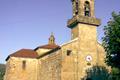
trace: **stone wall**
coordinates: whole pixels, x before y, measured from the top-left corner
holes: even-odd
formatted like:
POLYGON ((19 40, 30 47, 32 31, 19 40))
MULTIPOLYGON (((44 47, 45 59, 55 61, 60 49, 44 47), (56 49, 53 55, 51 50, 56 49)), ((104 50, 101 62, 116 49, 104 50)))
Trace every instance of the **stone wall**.
POLYGON ((61 80, 61 51, 57 51, 57 52, 52 53, 45 56, 39 59, 39 64, 38 67, 39 65, 38 79, 39 80, 61 80))
POLYGON ((78 27, 74 27, 73 29, 72 27, 71 34, 71 39, 74 39, 78 37, 78 31, 79 31, 78 27))
POLYGON ((82 23, 78 24, 79 30, 79 44, 77 45, 79 45, 78 60, 78 79, 82 79, 85 75, 86 77, 86 70, 90 68, 95 65, 97 65, 98 61, 98 56, 99 58, 97 51, 97 43, 98 45, 97 40, 97 33, 96 29, 97 27, 93 25, 85 24, 80 24, 82 23), (87 56, 91 56, 92 59, 89 61, 87 61, 87 56))
POLYGON ((98 45, 97 39, 97 35, 96 26, 87 24, 78 24, 77 26, 79 30, 78 29, 78 34, 79 34, 78 38, 76 38, 67 43, 62 45, 62 66, 63 64, 61 74, 62 80, 82 80, 86 75, 87 77, 86 73, 86 69, 87 70, 96 65, 105 66, 106 66, 104 60, 105 56, 105 52, 103 47, 99 44, 98 45), (91 56, 92 58, 92 60, 88 62, 87 59, 86 61, 87 56, 91 56), (67 55, 67 50, 71 50, 71 54, 69 55, 67 55))
POLYGON ((77 38, 75 39, 74 39, 71 41, 62 45, 62 65, 61 76, 61 80, 77 80, 77 67, 76 69, 77 65, 76 60, 77 60, 78 46, 78 38, 77 38), (71 50, 70 54, 69 51, 69 50, 71 50))
POLYGON ((7 62, 6 66, 6 70, 5 79, 3 80, 37 80, 37 69, 38 71, 37 67, 38 63, 37 59, 25 58, 12 57, 11 56, 7 62), (24 60, 24 65, 23 63, 24 60))
POLYGON ((107 66, 106 62, 105 64, 106 53, 103 47, 99 42, 97 46, 99 55, 97 56, 99 56, 98 61, 99 61, 98 65, 103 66, 110 70, 111 68, 107 66))

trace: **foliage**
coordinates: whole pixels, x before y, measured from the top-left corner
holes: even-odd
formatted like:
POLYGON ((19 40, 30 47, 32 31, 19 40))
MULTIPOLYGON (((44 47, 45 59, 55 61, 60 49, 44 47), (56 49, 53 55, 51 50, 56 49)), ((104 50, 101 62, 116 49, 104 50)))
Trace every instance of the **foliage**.
POLYGON ((87 76, 84 78, 87 78, 89 80, 112 80, 111 77, 110 73, 108 71, 105 67, 99 66, 93 66, 93 67, 87 70, 86 69, 87 76))
POLYGON ((0 65, 0 80, 4 80, 3 79, 5 72, 5 65, 1 64, 0 65))
POLYGON ((120 80, 120 70, 117 68, 112 68, 112 73, 111 71, 112 77, 112 79, 115 80, 120 80))
POLYGON ((117 15, 114 11, 112 14, 112 19, 108 22, 107 26, 104 27, 105 34, 104 32, 105 36, 103 38, 103 45, 106 52, 106 62, 109 66, 119 68, 120 70, 120 13, 118 14, 117 15))

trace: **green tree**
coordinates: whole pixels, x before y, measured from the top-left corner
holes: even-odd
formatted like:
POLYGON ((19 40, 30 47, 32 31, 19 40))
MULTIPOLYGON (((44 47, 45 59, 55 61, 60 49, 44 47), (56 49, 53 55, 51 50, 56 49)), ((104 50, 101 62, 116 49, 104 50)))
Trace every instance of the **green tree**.
POLYGON ((104 27, 105 34, 104 32, 105 36, 103 38, 103 45, 106 52, 106 58, 105 63, 106 61, 107 65, 112 67, 112 72, 111 70, 112 78, 114 80, 120 80, 120 13, 116 14, 118 13, 112 12, 112 17, 108 23, 107 26, 104 27))
POLYGON ((112 80, 111 76, 107 69, 105 67, 99 66, 94 66, 90 68, 91 69, 86 70, 87 77, 86 75, 83 79, 90 80, 112 80))
POLYGON ((112 17, 108 23, 107 26, 104 27, 104 31, 105 31, 104 35, 105 35, 103 38, 103 45, 106 52, 106 60, 105 60, 108 65, 112 67, 114 67, 120 69, 120 13, 118 14, 114 12, 112 12, 112 17))
POLYGON ((0 65, 0 80, 4 80, 3 79, 5 72, 5 65, 1 64, 0 65))
POLYGON ((112 79, 115 80, 120 80, 120 70, 117 68, 112 68, 112 73, 111 71, 112 79))

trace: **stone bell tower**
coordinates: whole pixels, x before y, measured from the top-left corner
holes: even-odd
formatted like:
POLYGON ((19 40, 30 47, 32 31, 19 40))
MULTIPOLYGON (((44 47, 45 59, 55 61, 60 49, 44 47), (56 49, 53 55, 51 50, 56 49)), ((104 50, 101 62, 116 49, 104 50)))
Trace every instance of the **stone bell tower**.
POLYGON ((85 76, 85 72, 88 68, 98 64, 99 62, 99 55, 97 45, 98 45, 97 38, 97 32, 96 28, 101 24, 100 19, 98 19, 95 17, 94 10, 94 0, 71 0, 72 4, 73 12, 73 16, 72 18, 68 20, 67 27, 71 29, 71 39, 73 40, 77 38, 78 38, 78 44, 77 61, 77 71, 78 79, 75 80, 77 80, 81 79, 82 80, 82 76, 85 76))
POLYGON ((76 36, 77 38, 79 34, 79 30, 77 26, 78 26, 78 24, 82 23, 80 24, 90 25, 99 26, 100 24, 100 20, 96 18, 95 19, 94 10, 94 0, 70 0, 72 1, 72 5, 73 13, 72 12, 73 16, 72 19, 68 20, 68 22, 67 26, 70 28, 71 28, 72 31, 71 32, 72 39, 76 38, 76 36))
POLYGON ((94 0, 72 0, 73 10, 73 16, 78 15, 85 16, 89 16, 94 17, 94 0))
POLYGON ((49 42, 47 43, 51 44, 55 44, 55 38, 52 32, 51 35, 49 39, 49 42))

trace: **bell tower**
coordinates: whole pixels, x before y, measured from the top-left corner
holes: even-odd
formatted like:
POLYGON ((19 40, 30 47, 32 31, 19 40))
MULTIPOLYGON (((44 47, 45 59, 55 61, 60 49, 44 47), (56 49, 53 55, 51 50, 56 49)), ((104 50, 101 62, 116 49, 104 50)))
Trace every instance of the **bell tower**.
POLYGON ((68 20, 68 24, 67 25, 71 30, 72 39, 76 38, 77 36, 78 38, 79 33, 77 25, 81 23, 82 24, 90 25, 99 26, 100 24, 100 20, 95 17, 94 10, 94 0, 71 0, 72 4, 72 13, 73 15, 72 19, 68 20))
POLYGON ((84 16, 89 16, 90 18, 90 16, 93 17, 94 17, 94 0, 71 0, 72 2, 73 12, 73 16, 79 15, 84 16))
POLYGON ((51 44, 55 44, 55 38, 52 32, 49 38, 49 42, 47 43, 51 44))
POLYGON ((85 70, 89 69, 87 68, 94 66, 92 65, 97 65, 99 62, 99 56, 98 49, 97 44, 98 46, 97 37, 97 30, 96 30, 97 28, 101 23, 100 19, 96 18, 94 12, 94 0, 71 0, 72 4, 72 10, 73 8, 72 14, 73 14, 72 18, 68 20, 67 25, 67 27, 71 29, 71 39, 73 40, 77 38, 78 44, 77 42, 78 48, 78 52, 76 54, 78 62, 78 63, 74 65, 78 66, 75 68, 78 69, 77 75, 78 75, 76 80, 82 80, 82 76, 85 76, 85 70))

